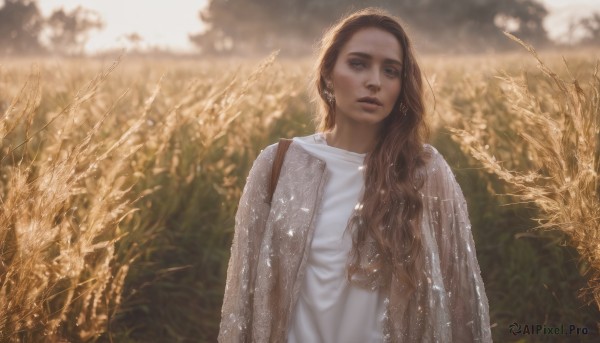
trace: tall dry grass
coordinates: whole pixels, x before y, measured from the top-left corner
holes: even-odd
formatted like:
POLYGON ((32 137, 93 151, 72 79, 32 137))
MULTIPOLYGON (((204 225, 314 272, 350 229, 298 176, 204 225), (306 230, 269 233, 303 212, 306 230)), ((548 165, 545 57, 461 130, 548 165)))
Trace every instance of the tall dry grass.
MULTIPOLYGON (((274 56, 264 61, 148 61, 123 59, 118 65, 106 67, 102 61, 80 61, 44 60, 30 73, 31 61, 0 61, 0 202, 0 341, 73 341, 160 342, 215 341, 218 328, 221 302, 236 207, 249 170, 259 150, 281 138, 314 133, 305 91, 309 72, 307 61, 274 61, 274 56)), ((439 137, 445 126, 463 128, 505 162, 504 167, 532 168, 542 163, 529 143, 516 140, 518 130, 531 127, 531 120, 513 114, 510 83, 494 78, 498 69, 512 68, 506 79, 527 81, 529 96, 539 99, 545 114, 555 110, 555 95, 542 80, 513 76, 520 72, 512 67, 523 61, 522 56, 489 59, 478 57, 424 59, 424 68, 437 98, 436 115, 432 124, 439 137)), ((493 324, 501 318, 519 319, 533 309, 537 318, 546 316, 548 299, 528 297, 537 301, 532 307, 517 303, 491 309, 493 324)), ((514 274, 529 283, 522 266, 523 261, 540 260, 535 250, 509 242, 514 274)), ((484 230, 498 240, 505 228, 491 226, 496 212, 483 215, 484 225, 473 225, 476 236, 484 230)), ((491 267, 483 271, 489 286, 504 284, 506 275, 491 267)), ((579 80, 594 81, 587 70, 590 57, 583 57, 574 72, 579 80)), ((478 241, 479 257, 494 259, 493 242, 478 241)), ((515 298, 516 293, 536 294, 514 287, 490 303, 515 298)), ((458 148, 444 153, 451 165, 465 157, 458 148)), ((487 194, 469 193, 465 196, 486 199, 487 194)), ((557 286, 557 292, 571 292, 571 287, 557 286)), ((579 311, 576 304, 567 306, 570 314, 579 311)), ((493 328, 496 341, 504 327, 493 328)), ((540 265, 532 267, 548 273, 548 268, 540 265)), ((521 93, 515 93, 518 99, 529 99, 521 93)), ((497 185, 490 181, 490 193, 497 185)), ((438 148, 453 148, 445 143, 438 148)))
POLYGON ((460 143, 462 149, 479 161, 491 173, 508 183, 514 191, 512 195, 524 203, 534 204, 541 212, 536 229, 545 230, 558 230, 566 235, 568 244, 574 247, 580 255, 581 269, 588 281, 588 286, 582 290, 581 296, 600 308, 600 185, 599 181, 600 165, 600 81, 597 61, 594 69, 585 72, 586 84, 582 84, 570 71, 568 62, 564 60, 567 76, 571 81, 566 81, 544 63, 532 47, 514 37, 508 36, 525 47, 537 62, 541 75, 530 76, 527 72, 520 77, 506 75, 500 78, 505 111, 500 113, 508 117, 499 119, 499 113, 490 113, 484 109, 476 112, 473 120, 461 122, 464 129, 453 129, 455 139, 460 143), (528 161, 519 163, 518 156, 526 156, 528 161), (504 128, 506 132, 494 132, 499 127, 504 128), (505 125, 497 125, 498 120, 502 121, 505 125), (496 150, 499 145, 504 150, 496 150))
POLYGON ((0 341, 57 341, 65 332, 76 333, 81 340, 88 340, 105 331, 107 323, 119 304, 124 280, 130 261, 115 259, 115 243, 124 233, 118 224, 134 210, 126 196, 131 186, 126 184, 123 176, 129 157, 140 148, 127 139, 140 128, 141 119, 113 135, 110 140, 98 140, 108 110, 91 128, 83 126, 89 113, 81 108, 93 99, 99 87, 116 65, 114 65, 85 86, 64 109, 48 114, 38 112, 42 98, 39 71, 34 71, 0 118, 0 135, 2 142, 0 157, 0 199, 2 203, 0 210, 0 341))
MULTIPOLYGON (((237 67, 215 62, 221 73, 205 69, 184 85, 178 84, 180 78, 174 74, 167 84, 161 81, 168 73, 157 75, 156 70, 164 69, 151 64, 132 65, 123 73, 112 75, 118 63, 106 68, 93 63, 53 69, 52 63, 33 70, 26 81, 22 81, 24 66, 16 62, 12 68, 1 67, 0 134, 2 141, 0 155, 0 341, 89 341, 111 332, 110 326, 121 303, 126 279, 134 262, 149 260, 154 251, 170 249, 154 242, 166 228, 170 215, 186 207, 183 192, 203 180, 210 183, 199 186, 214 189, 231 207, 240 192, 234 164, 227 159, 233 155, 253 159, 257 153, 250 142, 281 114, 285 103, 277 97, 293 97, 284 78, 265 79, 282 70, 267 71, 274 61, 272 56, 256 69, 249 64, 237 67), (95 68, 101 70, 91 82, 83 84, 95 68), (19 91, 14 85, 23 82, 19 91)), ((153 271, 158 275, 170 274, 187 266, 178 266, 153 271)), ((136 293, 140 289, 131 289, 129 295, 136 293)), ((185 73, 184 67, 175 73, 185 73)))
MULTIPOLYGON (((153 192, 137 203, 140 209, 131 220, 154 232, 152 241, 144 249, 145 254, 139 260, 126 289, 127 300, 115 325, 137 341, 185 341, 193 338, 202 341, 213 341, 220 318, 217 312, 220 307, 235 211, 249 169, 261 148, 276 139, 269 134, 279 123, 278 118, 285 113, 299 112, 291 105, 297 103, 300 70, 275 64, 271 58, 255 69, 249 61, 239 66, 223 66, 206 64, 192 65, 188 72, 200 73, 197 78, 186 75, 170 75, 170 82, 163 81, 162 96, 152 109, 147 131, 141 139, 146 140, 143 149, 132 161, 133 168, 140 175, 137 190, 153 189, 153 192), (186 87, 172 85, 181 79, 192 80, 186 87)), ((187 71, 178 68, 175 74, 187 71)))

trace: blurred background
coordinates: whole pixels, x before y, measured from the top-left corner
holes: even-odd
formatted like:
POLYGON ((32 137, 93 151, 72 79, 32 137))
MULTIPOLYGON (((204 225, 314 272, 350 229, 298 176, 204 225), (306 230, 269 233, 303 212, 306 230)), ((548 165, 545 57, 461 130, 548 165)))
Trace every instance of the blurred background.
POLYGON ((132 52, 213 55, 261 55, 279 48, 284 56, 298 56, 310 54, 312 47, 323 31, 344 13, 360 7, 375 6, 385 7, 404 20, 420 52, 452 53, 495 52, 515 48, 499 31, 505 30, 540 48, 566 47, 571 48, 600 43, 600 2, 593 0, 459 0, 452 1, 438 0, 284 0, 280 1, 266 0, 247 1, 241 0, 176 0, 169 2, 151 2, 139 0, 120 1, 116 0, 94 1, 60 0, 1 0, 0 5, 0 56, 31 54, 51 54, 68 55, 97 54, 124 48, 132 52))
POLYGON ((204 1, 80 0, 0 0, 0 342, 216 342, 236 209, 250 169, 259 151, 283 138, 315 133, 309 87, 314 49, 324 30, 347 12, 369 6, 385 7, 403 20, 415 46, 426 81, 427 118, 432 129, 431 142, 448 161, 466 197, 480 266, 489 302, 493 338, 498 342, 597 342, 600 319, 600 87, 598 68, 600 45, 600 0, 224 0, 204 1), (511 325, 578 328, 578 335, 513 334, 508 329, 511 325), (503 34, 504 30, 523 40, 525 46, 503 34))

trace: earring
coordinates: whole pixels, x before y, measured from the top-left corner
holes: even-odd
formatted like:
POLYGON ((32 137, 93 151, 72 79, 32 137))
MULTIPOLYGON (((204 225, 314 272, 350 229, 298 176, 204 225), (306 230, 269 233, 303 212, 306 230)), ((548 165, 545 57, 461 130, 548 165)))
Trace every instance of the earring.
POLYGON ((326 87, 323 91, 323 93, 328 103, 332 106, 335 104, 335 97, 333 93, 333 86, 330 80, 326 82, 326 87))
POLYGON ((408 109, 408 107, 402 102, 400 102, 399 105, 399 110, 403 117, 405 117, 407 113, 408 109))

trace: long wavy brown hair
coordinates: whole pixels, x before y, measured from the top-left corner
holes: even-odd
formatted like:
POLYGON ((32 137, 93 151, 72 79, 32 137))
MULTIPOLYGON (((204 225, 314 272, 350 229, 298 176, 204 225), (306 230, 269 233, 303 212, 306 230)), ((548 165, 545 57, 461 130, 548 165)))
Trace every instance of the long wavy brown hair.
POLYGON ((410 40, 398 20, 382 9, 368 8, 353 13, 340 20, 322 38, 313 81, 313 100, 320 106, 315 118, 318 132, 331 131, 335 125, 335 103, 328 102, 324 92, 326 88, 325 79, 330 76, 342 48, 358 30, 374 27, 388 32, 396 37, 403 52, 403 63, 400 94, 389 116, 381 124, 375 148, 365 156, 365 191, 359 206, 349 220, 346 230, 351 230, 353 243, 348 266, 348 279, 355 284, 373 288, 388 284, 389 277, 394 276, 400 280, 405 280, 412 290, 418 284, 417 272, 422 261, 421 220, 423 205, 419 191, 425 180, 417 170, 425 164, 427 155, 423 145, 430 133, 424 118, 425 110, 421 72, 414 55, 410 40))

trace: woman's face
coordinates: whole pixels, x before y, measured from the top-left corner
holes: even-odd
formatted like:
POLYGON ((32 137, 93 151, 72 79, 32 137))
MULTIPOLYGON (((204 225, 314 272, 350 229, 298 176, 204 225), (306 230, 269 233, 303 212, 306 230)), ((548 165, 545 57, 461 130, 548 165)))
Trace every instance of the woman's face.
POLYGON ((338 56, 331 74, 327 81, 331 81, 335 97, 336 120, 344 120, 367 125, 376 125, 382 122, 390 113, 400 93, 402 68, 403 52, 398 41, 395 36, 388 32, 378 28, 365 28, 356 32, 342 48, 338 56))

